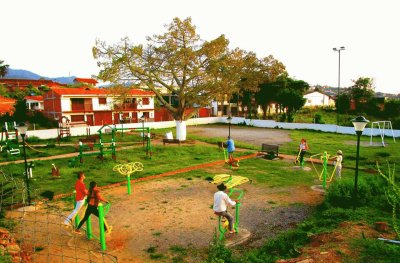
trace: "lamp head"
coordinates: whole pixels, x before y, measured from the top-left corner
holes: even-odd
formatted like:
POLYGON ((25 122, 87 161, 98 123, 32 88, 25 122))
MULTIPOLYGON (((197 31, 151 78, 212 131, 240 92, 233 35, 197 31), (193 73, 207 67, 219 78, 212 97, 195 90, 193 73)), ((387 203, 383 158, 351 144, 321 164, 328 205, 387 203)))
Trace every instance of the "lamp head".
POLYGON ((355 118, 352 121, 352 122, 356 132, 359 131, 359 132, 363 132, 365 127, 369 122, 366 118, 362 116, 359 116, 355 118))
POLYGON ((20 134, 24 136, 24 134, 25 136, 28 129, 28 125, 27 127, 26 124, 23 122, 19 123, 16 127, 16 128, 20 134))
POLYGON ((228 123, 231 123, 232 119, 232 118, 230 114, 227 118, 228 123))
POLYGON ((142 122, 146 121, 145 120, 145 115, 144 114, 138 119, 142 122))

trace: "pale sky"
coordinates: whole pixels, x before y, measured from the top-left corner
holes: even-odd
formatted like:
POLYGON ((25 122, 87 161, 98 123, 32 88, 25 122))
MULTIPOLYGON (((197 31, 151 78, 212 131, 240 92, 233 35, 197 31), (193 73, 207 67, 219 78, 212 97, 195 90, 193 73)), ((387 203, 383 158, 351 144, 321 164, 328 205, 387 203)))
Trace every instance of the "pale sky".
POLYGON ((123 0, 1 0, 0 5, 1 22, 0 59, 14 69, 26 69, 43 76, 56 77, 73 75, 85 78, 97 74, 99 70, 92 56, 92 49, 96 38, 112 44, 127 36, 136 44, 145 44, 145 37, 166 32, 164 26, 170 23, 175 16, 184 19, 190 16, 201 38, 205 40, 211 40, 224 33, 230 41, 230 48, 238 47, 245 50, 255 52, 259 58, 271 55, 284 63, 290 76, 307 82, 311 85, 327 85, 338 87, 338 53, 331 48, 343 46, 347 49, 341 52, 341 87, 351 86, 352 80, 361 77, 370 77, 374 78, 377 91, 400 94, 399 70, 400 56, 400 1, 396 0, 217 0, 149 0, 145 1, 123 0))

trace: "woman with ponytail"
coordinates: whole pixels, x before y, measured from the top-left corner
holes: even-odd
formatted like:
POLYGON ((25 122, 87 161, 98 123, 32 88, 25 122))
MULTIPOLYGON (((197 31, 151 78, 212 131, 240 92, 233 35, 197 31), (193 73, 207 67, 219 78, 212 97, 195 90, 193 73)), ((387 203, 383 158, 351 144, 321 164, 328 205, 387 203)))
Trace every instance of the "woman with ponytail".
MULTIPOLYGON (((78 226, 75 230, 75 232, 81 234, 80 229, 83 224, 84 224, 91 214, 93 214, 98 217, 99 217, 99 213, 97 208, 100 201, 102 201, 108 203, 100 194, 100 192, 97 186, 96 182, 92 181, 90 184, 87 198, 88 202, 87 209, 86 209, 84 217, 80 222, 78 226)), ((104 224, 104 227, 105 231, 108 231, 106 224, 104 224)))

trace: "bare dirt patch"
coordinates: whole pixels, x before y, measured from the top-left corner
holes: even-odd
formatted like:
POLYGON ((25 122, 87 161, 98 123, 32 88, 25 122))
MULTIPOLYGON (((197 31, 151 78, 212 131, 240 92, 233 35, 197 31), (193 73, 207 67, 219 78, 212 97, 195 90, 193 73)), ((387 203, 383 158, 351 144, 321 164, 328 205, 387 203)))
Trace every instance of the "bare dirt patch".
MULTIPOLYGON (((262 128, 254 128, 231 126, 231 137, 236 140, 248 143, 254 145, 258 146, 263 143, 270 144, 277 144, 279 145, 291 141, 288 131, 274 129, 262 128)), ((187 129, 191 134, 199 135, 210 138, 217 137, 222 137, 226 138, 228 135, 228 126, 188 126, 187 129)))
MULTIPOLYGON (((170 178, 143 182, 133 185, 133 195, 127 195, 125 186, 104 191, 105 196, 112 201, 112 206, 107 218, 109 224, 113 226, 113 232, 107 239, 107 248, 109 253, 118 257, 119 262, 149 262, 149 257, 148 249, 154 247, 156 252, 166 256, 171 254, 170 250, 172 246, 201 249, 206 248, 211 241, 217 226, 217 221, 211 209, 213 195, 216 190, 215 186, 207 181, 196 178, 189 180, 182 178, 170 178)), ((311 210, 310 206, 321 199, 321 195, 307 187, 296 187, 292 189, 267 189, 254 184, 246 184, 240 187, 246 192, 243 199, 241 213, 241 227, 251 232, 251 237, 245 245, 253 247, 261 245, 265 239, 294 226, 308 215, 311 210), (305 205, 289 205, 295 203, 302 203, 305 205)))

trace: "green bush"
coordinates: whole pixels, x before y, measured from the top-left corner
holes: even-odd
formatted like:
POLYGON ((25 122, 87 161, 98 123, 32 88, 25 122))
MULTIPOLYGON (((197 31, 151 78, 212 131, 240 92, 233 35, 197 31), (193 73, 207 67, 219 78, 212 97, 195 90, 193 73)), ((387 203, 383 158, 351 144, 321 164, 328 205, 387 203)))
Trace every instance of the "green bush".
POLYGON ((325 124, 325 121, 323 121, 322 116, 320 113, 316 113, 314 117, 314 122, 318 124, 325 124))
POLYGON ((399 246, 392 244, 387 244, 382 241, 374 239, 355 239, 351 245, 353 249, 359 253, 358 262, 368 263, 385 262, 399 262, 400 258, 400 251, 399 246))
MULTIPOLYGON (((377 176, 371 176, 365 177, 359 176, 358 184, 357 189, 358 189, 357 200, 357 207, 361 206, 365 206, 376 207, 386 209, 388 208, 387 202, 385 200, 385 195, 384 188, 385 184, 383 180, 377 176)), ((354 203, 353 197, 354 193, 354 181, 342 179, 343 180, 338 181, 330 186, 325 201, 328 205, 333 207, 348 208, 352 207, 354 203)))
POLYGON ((36 136, 31 135, 33 136, 28 136, 26 140, 26 141, 31 143, 35 142, 39 142, 40 140, 40 138, 36 136))
POLYGON ((235 262, 234 257, 233 259, 232 251, 225 247, 224 242, 220 241, 214 235, 214 239, 213 241, 210 245, 208 249, 208 257, 207 262, 210 263, 226 263, 235 262))

